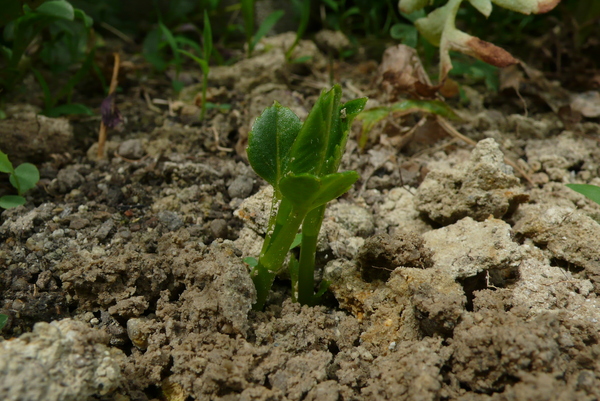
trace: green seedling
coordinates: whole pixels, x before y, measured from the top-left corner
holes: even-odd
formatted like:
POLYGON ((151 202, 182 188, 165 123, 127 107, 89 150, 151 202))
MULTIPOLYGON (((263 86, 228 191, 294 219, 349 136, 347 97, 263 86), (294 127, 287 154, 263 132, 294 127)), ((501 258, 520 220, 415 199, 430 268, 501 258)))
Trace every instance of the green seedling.
POLYGON ((19 195, 7 195, 0 197, 0 207, 6 209, 13 208, 25 204, 26 200, 23 196, 24 193, 35 186, 39 180, 40 177, 38 169, 32 164, 28 163, 22 163, 16 168, 14 168, 7 155, 0 150, 0 172, 8 173, 10 182, 17 191, 19 195))
POLYGON ((396 113, 407 114, 417 112, 422 112, 432 114, 439 115, 452 120, 458 120, 459 118, 453 110, 445 103, 438 100, 407 100, 395 103, 389 106, 382 106, 369 109, 362 112, 355 119, 362 121, 363 125, 359 139, 359 146, 362 150, 367 143, 370 132, 376 124, 391 114, 396 113))
POLYGON ((81 10, 74 8, 68 1, 60 0, 21 2, 17 6, 14 1, 10 1, 15 7, 0 11, 0 21, 7 22, 3 32, 3 39, 0 45, 0 56, 5 62, 0 69, 0 85, 8 89, 13 88, 26 73, 30 57, 25 55, 31 43, 43 33, 45 39, 37 55, 56 72, 67 70, 73 63, 80 61, 86 50, 88 38, 91 32, 93 20, 81 10))
POLYGON ((307 59, 302 57, 303 60, 298 59, 294 60, 291 59, 292 54, 307 29, 310 18, 311 0, 296 0, 295 2, 300 11, 300 22, 296 34, 294 42, 286 52, 285 55, 287 62, 303 62, 308 61, 307 59))
POLYGON ((208 82, 208 78, 210 70, 209 62, 213 47, 213 40, 211 27, 207 12, 205 10, 204 15, 203 46, 204 44, 203 53, 203 59, 189 52, 179 49, 178 51, 195 61, 200 67, 203 73, 202 92, 202 102, 200 116, 201 121, 204 119, 207 107, 206 96, 208 82))
POLYGON ((0 330, 2 330, 6 324, 8 320, 8 315, 2 314, 0 314, 0 330))
POLYGON ((345 193, 359 178, 355 171, 338 172, 352 120, 363 110, 367 99, 363 98, 341 103, 341 87, 337 85, 330 90, 322 93, 303 124, 291 110, 277 103, 263 111, 254 124, 248 140, 248 159, 255 172, 273 186, 274 192, 267 232, 259 258, 251 273, 257 292, 257 300, 253 308, 260 310, 264 307, 275 276, 284 269, 284 262, 301 226, 302 230, 299 260, 291 259, 290 266, 293 298, 302 304, 311 305, 318 303, 320 296, 329 285, 325 282, 321 283, 319 291, 315 292, 314 273, 317 238, 322 222, 326 204, 345 193))
MULTIPOLYGON (((440 82, 446 78, 448 73, 452 68, 449 52, 453 50, 469 55, 497 67, 504 67, 515 64, 519 61, 503 49, 457 29, 455 25, 456 16, 463 0, 448 0, 445 5, 436 9, 423 18, 417 19, 414 23, 419 32, 431 43, 440 48, 440 82)), ((526 14, 539 14, 551 11, 561 0, 469 0, 470 4, 482 14, 488 18, 492 10, 492 3, 504 8, 526 14)), ((409 14, 422 9, 432 3, 430 0, 400 0, 399 5, 401 12, 409 14)))
POLYGON ((275 11, 267 16, 261 24, 256 32, 254 32, 254 16, 255 0, 241 0, 241 10, 244 22, 244 30, 246 37, 248 56, 251 57, 254 49, 259 42, 273 27, 284 14, 282 10, 275 11))
POLYGON ((586 184, 566 184, 567 187, 583 195, 594 202, 600 205, 600 187, 594 185, 586 184))

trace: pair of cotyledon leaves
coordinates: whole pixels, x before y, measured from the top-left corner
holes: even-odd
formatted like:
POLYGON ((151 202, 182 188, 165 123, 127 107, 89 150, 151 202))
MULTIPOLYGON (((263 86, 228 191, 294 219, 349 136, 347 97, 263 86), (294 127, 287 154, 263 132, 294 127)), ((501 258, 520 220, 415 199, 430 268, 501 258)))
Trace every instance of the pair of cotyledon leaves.
POLYGON ((266 109, 256 121, 249 136, 249 141, 247 150, 249 161, 256 173, 272 185, 278 198, 287 198, 296 209, 308 211, 324 204, 346 192, 358 180, 358 175, 355 171, 337 172, 344 151, 350 125, 354 117, 361 112, 366 103, 366 98, 357 99, 341 104, 341 88, 337 85, 330 90, 322 93, 304 123, 289 109, 277 103, 266 109))

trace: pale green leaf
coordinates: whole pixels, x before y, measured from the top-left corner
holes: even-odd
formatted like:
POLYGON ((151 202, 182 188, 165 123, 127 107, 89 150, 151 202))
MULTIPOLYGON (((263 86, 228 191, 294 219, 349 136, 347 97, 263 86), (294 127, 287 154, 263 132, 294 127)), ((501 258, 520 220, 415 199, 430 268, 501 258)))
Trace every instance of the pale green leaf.
POLYGON ((69 2, 62 0, 55 0, 51 1, 48 1, 38 7, 36 10, 38 13, 62 19, 73 21, 75 16, 75 12, 73 6, 69 2))
POLYGON ((26 203, 26 199, 24 197, 15 195, 6 195, 1 197, 0 198, 0 208, 7 209, 8 209, 20 206, 25 204, 26 203))
POLYGON ((12 173, 13 171, 13 166, 11 162, 9 160, 7 154, 6 154, 1 151, 0 152, 0 172, 8 173, 12 173))
POLYGON ((251 43, 251 49, 253 49, 256 45, 272 28, 277 22, 284 14, 284 10, 278 10, 268 15, 259 27, 256 33, 255 33, 253 41, 251 43))
POLYGON ((400 10, 404 13, 410 14, 411 13, 419 10, 425 7, 425 6, 429 5, 430 1, 431 0, 400 0, 399 5, 400 10))
POLYGON ((481 13, 487 17, 491 14, 492 9, 492 5, 491 0, 469 0, 469 1, 474 8, 475 8, 481 13))
POLYGON ((14 173, 10 176, 10 180, 13 185, 14 186, 19 189, 20 194, 24 193, 36 185, 40 178, 39 172, 37 168, 33 164, 29 163, 22 163, 15 169, 14 173))
POLYGON ((301 120, 290 110, 275 102, 275 105, 264 110, 253 125, 252 130, 249 134, 247 151, 249 162, 256 173, 272 185, 277 192, 279 185, 279 181, 288 170, 290 158, 290 150, 302 126, 301 120))
POLYGON ((341 97, 341 88, 337 85, 329 91, 323 91, 307 117, 290 152, 290 165, 289 170, 297 175, 305 173, 319 175, 326 158, 332 127, 340 117, 339 114, 339 104, 341 97))
POLYGON ((600 205, 600 187, 594 185, 584 184, 567 184, 566 186, 575 191, 583 195, 594 202, 600 205))

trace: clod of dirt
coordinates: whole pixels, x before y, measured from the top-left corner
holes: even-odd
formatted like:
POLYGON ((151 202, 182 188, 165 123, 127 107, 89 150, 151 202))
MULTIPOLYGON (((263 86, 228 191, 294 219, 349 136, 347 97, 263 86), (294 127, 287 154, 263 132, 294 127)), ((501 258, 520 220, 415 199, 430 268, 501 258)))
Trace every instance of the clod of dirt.
POLYGON ((523 256, 523 251, 519 245, 511 239, 511 226, 501 220, 491 219, 480 222, 474 221, 471 217, 467 217, 454 224, 437 230, 433 230, 423 234, 425 245, 433 251, 433 257, 435 268, 440 270, 458 280, 476 276, 483 272, 487 272, 490 283, 499 287, 505 287, 506 283, 517 276, 519 263, 523 256))
POLYGON ((68 319, 49 323, 36 323, 32 333, 25 334, 16 339, 0 342, 0 399, 8 401, 35 401, 39 400, 58 401, 80 401, 110 394, 118 387, 122 379, 120 365, 126 357, 119 349, 107 347, 109 336, 104 332, 89 328, 86 324, 68 319))
POLYGON ((378 200, 375 206, 375 210, 378 217, 375 221, 377 231, 392 234, 397 230, 403 230, 408 226, 412 232, 421 233, 431 230, 431 226, 419 218, 419 213, 415 208, 415 195, 406 187, 392 188, 388 193, 381 194, 377 190, 378 200))
POLYGON ((372 401, 381 400, 434 400, 442 398, 443 378, 441 372, 442 368, 451 355, 451 350, 442 346, 440 337, 435 339, 425 339, 420 342, 402 342, 388 354, 377 359, 376 363, 371 364, 371 375, 374 379, 362 392, 366 400, 372 401))
POLYGON ((336 57, 340 54, 345 50, 351 48, 351 43, 347 36, 340 30, 334 31, 325 29, 320 31, 315 35, 314 39, 315 43, 324 53, 329 54, 336 57))
MULTIPOLYGON (((584 371, 594 367, 600 355, 600 338, 596 329, 591 325, 582 321, 566 319, 560 312, 550 312, 540 315, 530 321, 524 321, 511 313, 483 310, 477 313, 467 314, 455 330, 453 339, 449 341, 454 349, 452 372, 462 386, 479 393, 500 392, 531 375, 535 376, 551 372, 554 376, 554 383, 569 395, 566 399, 591 399, 586 397, 593 394, 598 396, 598 377, 592 378, 595 386, 586 389, 578 388, 579 378, 584 371)), ((497 395, 494 399, 512 399, 497 395)), ((560 399, 552 397, 547 399, 560 399)))
POLYGON ((479 142, 471 154, 469 161, 449 171, 434 170, 429 173, 417 191, 417 209, 432 220, 443 225, 448 225, 468 216, 476 220, 481 221, 491 216, 500 218, 517 207, 519 203, 525 202, 528 198, 511 168, 504 163, 504 157, 497 143, 492 139, 486 139, 479 142))
MULTIPOLYGON (((216 66, 211 68, 209 75, 209 81, 214 85, 218 86, 222 85, 245 93, 262 84, 273 82, 285 83, 286 72, 289 66, 285 53, 291 46, 295 39, 295 34, 291 32, 265 38, 261 42, 261 46, 267 51, 249 58, 245 58, 232 66, 216 66)), ((323 64, 324 58, 312 41, 301 40, 292 54, 291 58, 307 57, 310 61, 312 66, 323 64)))
POLYGON ((61 154, 65 152, 71 152, 73 135, 73 130, 66 118, 51 118, 39 115, 33 112, 25 113, 19 113, 12 118, 0 120, 0 147, 9 157, 15 167, 24 162, 38 164, 49 160, 51 154, 61 154))
POLYGON ((590 279, 593 284, 596 294, 600 294, 600 261, 598 261, 598 251, 600 247, 600 225, 594 220, 588 216, 571 208, 559 207, 551 207, 545 210, 543 205, 528 205, 519 212, 515 226, 515 232, 531 239, 537 245, 546 249, 555 263, 568 269, 570 265, 576 271, 583 268, 585 277, 590 279))
POLYGON ((397 231, 393 236, 386 234, 381 234, 368 238, 360 249, 356 258, 362 272, 363 279, 370 281, 377 279, 385 281, 389 278, 391 272, 397 267, 428 268, 433 266, 432 255, 431 251, 423 245, 423 239, 420 235, 410 232, 397 231))
POLYGON ((120 156, 130 160, 134 160, 141 159, 145 153, 142 141, 138 139, 132 139, 122 142, 119 146, 117 152, 120 156))
MULTIPOLYGON (((592 161, 591 155, 597 146, 597 142, 591 139, 576 137, 571 134, 566 133, 553 138, 541 140, 535 140, 529 141, 525 149, 528 162, 534 172, 538 174, 546 174, 551 181, 566 182, 570 180, 571 171, 583 169, 586 162, 595 165, 592 161)), ((596 167, 589 166, 595 170, 596 167)))
POLYGON ((357 253, 359 248, 364 244, 364 237, 372 234, 374 230, 374 220, 370 211, 365 207, 355 204, 339 202, 333 203, 327 207, 321 231, 319 232, 318 247, 318 251, 323 252, 331 251, 335 257, 351 258, 357 253))

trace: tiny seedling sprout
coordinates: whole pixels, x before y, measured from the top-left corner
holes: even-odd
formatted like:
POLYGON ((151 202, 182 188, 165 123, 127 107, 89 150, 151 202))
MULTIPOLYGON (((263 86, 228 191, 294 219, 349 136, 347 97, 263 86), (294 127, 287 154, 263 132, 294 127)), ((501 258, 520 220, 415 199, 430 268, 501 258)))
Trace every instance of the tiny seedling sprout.
POLYGON ((26 200, 23 196, 24 193, 35 186, 39 180, 40 177, 38 169, 32 164, 28 163, 23 163, 14 168, 7 155, 0 150, 0 172, 8 173, 10 182, 17 191, 18 195, 5 195, 0 198, 0 207, 6 209, 13 208, 25 204, 26 200))
POLYGON ((301 304, 315 305, 329 284, 323 281, 318 291, 314 291, 315 256, 317 245, 317 238, 323 219, 326 204, 349 190, 359 177, 355 171, 338 172, 352 120, 363 110, 367 99, 361 98, 341 103, 342 92, 340 86, 336 85, 330 91, 323 91, 304 123, 289 109, 277 103, 263 111, 254 124, 248 140, 248 159, 255 172, 273 186, 274 192, 267 232, 259 258, 252 265, 251 275, 257 291, 257 300, 253 308, 260 311, 264 306, 275 277, 284 267, 284 262, 301 226, 300 255, 298 261, 291 255, 289 264, 293 299, 301 304))

